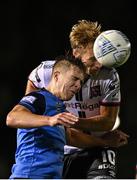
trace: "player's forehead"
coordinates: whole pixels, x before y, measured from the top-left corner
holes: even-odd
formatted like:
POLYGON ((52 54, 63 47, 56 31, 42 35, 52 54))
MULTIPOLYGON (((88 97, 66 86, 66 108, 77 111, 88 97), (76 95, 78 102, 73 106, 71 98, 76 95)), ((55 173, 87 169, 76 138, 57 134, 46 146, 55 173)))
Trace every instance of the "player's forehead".
POLYGON ((76 55, 76 57, 81 59, 82 58, 84 57, 82 56, 88 56, 88 58, 94 56, 93 51, 93 44, 90 43, 85 47, 81 45, 80 44, 77 48, 73 49, 73 53, 75 57, 76 55))
POLYGON ((73 66, 71 70, 71 76, 76 78, 82 80, 84 79, 85 75, 84 71, 82 70, 78 67, 73 66))
POLYGON ((83 44, 79 43, 75 44, 72 48, 73 49, 88 49, 93 48, 93 46, 94 42, 90 42, 83 44))

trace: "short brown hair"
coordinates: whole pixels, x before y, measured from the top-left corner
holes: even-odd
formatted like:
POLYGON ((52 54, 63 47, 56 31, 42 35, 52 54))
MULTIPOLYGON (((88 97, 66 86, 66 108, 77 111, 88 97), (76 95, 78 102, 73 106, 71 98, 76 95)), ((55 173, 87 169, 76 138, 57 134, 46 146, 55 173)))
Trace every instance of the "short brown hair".
POLYGON ((57 68, 61 68, 65 71, 67 71, 73 66, 78 67, 82 72, 84 76, 86 72, 86 68, 84 64, 78 59, 77 59, 70 55, 64 56, 66 55, 61 55, 55 58, 56 61, 53 67, 53 73, 57 68))
POLYGON ((101 32, 101 25, 96 22, 89 21, 85 20, 79 20, 78 23, 73 26, 69 36, 70 40, 70 43, 72 48, 76 48, 77 46, 81 45, 85 47, 86 47, 88 43, 93 42, 94 42, 97 37, 101 32))

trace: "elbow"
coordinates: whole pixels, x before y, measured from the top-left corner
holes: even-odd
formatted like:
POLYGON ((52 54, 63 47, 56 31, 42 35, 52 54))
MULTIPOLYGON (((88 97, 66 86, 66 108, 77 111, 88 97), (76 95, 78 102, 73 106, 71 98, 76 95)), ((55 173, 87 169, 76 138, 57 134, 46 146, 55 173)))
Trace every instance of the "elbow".
POLYGON ((6 125, 10 127, 16 127, 15 124, 15 119, 13 115, 11 114, 13 113, 9 113, 7 116, 6 121, 6 125))
POLYGON ((107 121, 105 121, 104 126, 104 131, 111 131, 113 129, 115 122, 115 118, 111 119, 113 118, 110 119, 109 117, 107 121))
POLYGON ((112 122, 108 122, 106 126, 103 126, 106 128, 103 130, 107 131, 111 131, 114 125, 114 123, 112 122))

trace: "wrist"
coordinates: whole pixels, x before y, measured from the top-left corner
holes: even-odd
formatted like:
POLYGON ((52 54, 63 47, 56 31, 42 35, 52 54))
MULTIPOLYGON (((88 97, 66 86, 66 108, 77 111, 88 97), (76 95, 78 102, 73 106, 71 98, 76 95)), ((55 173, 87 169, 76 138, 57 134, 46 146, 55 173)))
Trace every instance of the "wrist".
POLYGON ((49 116, 44 116, 44 120, 43 118, 45 126, 52 126, 52 124, 51 117, 49 116))

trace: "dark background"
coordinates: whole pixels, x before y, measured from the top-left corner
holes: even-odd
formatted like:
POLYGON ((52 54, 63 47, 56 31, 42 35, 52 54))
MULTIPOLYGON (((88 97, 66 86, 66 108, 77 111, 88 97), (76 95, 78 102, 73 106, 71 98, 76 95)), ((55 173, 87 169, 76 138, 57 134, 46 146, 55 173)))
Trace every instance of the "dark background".
POLYGON ((137 43, 136 12, 137 10, 135 1, 115 0, 113 1, 109 0, 91 1, 93 0, 75 1, 64 1, 40 0, 32 1, 28 0, 8 1, 0 1, 0 178, 9 178, 11 167, 14 162, 14 154, 16 146, 16 130, 11 128, 6 127, 5 123, 6 115, 8 113, 24 94, 27 80, 27 77, 31 71, 35 67, 41 62, 41 58, 53 59, 58 55, 63 54, 66 50, 70 49, 69 40, 68 36, 72 26, 80 19, 85 19, 95 21, 97 21, 102 24, 102 30, 115 29, 123 31, 129 38, 132 44, 132 53, 127 63, 117 69, 119 73, 121 81, 121 87, 122 99, 120 116, 121 118, 121 129, 130 135, 128 146, 122 147, 119 149, 118 162, 118 178, 125 179, 133 179, 135 176, 135 166, 137 159, 137 89, 137 84, 136 86, 137 75, 136 71, 137 67, 137 51, 136 49, 137 43))

